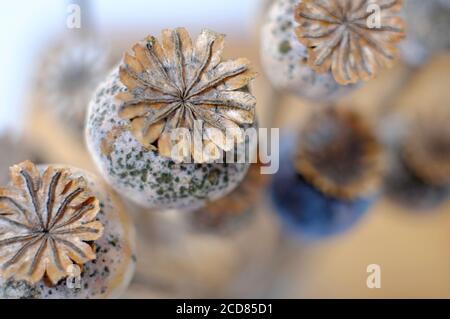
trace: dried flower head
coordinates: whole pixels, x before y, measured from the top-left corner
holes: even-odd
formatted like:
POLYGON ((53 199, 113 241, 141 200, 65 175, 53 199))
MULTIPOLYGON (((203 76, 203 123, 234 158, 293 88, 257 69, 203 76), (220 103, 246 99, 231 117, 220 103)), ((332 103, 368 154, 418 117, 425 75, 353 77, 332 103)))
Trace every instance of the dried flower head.
POLYGON ((120 69, 120 80, 128 88, 127 92, 120 93, 117 97, 122 103, 119 112, 120 117, 131 121, 131 131, 144 147, 157 151, 162 155, 179 161, 192 154, 195 162, 204 162, 219 158, 221 150, 228 151, 243 141, 242 126, 253 123, 256 100, 248 91, 248 84, 255 77, 255 73, 251 70, 249 61, 243 58, 222 62, 222 53, 224 45, 224 36, 208 30, 203 30, 194 45, 185 28, 179 28, 175 30, 162 30, 161 45, 154 36, 150 36, 133 46, 133 55, 126 53, 120 69), (171 140, 172 129, 186 128, 188 137, 180 135, 179 139, 171 140), (203 142, 203 149, 196 149, 198 143, 192 143, 196 138, 203 142), (172 154, 174 145, 178 146, 177 153, 172 154))
POLYGON ((322 73, 331 70, 336 81, 343 85, 371 79, 376 76, 379 69, 392 66, 398 55, 397 44, 404 36, 404 22, 397 14, 402 7, 403 0, 302 0, 297 6, 295 16, 299 25, 296 30, 298 40, 308 48, 308 65, 316 71, 322 73))
POLYGON ((87 242, 94 241, 102 235, 103 227, 101 223, 95 219, 99 209, 99 202, 91 193, 82 177, 72 179, 70 169, 48 167, 42 175, 33 163, 27 161, 10 168, 11 180, 10 187, 0 189, 0 276, 6 279, 24 280, 34 284, 46 276, 53 284, 70 275, 71 265, 76 264, 81 265, 96 258, 94 250, 87 242))
POLYGON ((450 111, 444 108, 440 109, 434 108, 432 113, 427 109, 417 114, 407 136, 403 146, 403 154, 404 160, 408 168, 413 171, 415 175, 430 185, 439 186, 445 186, 450 185, 450 111))
POLYGON ((338 198, 351 199, 367 194, 375 190, 381 183, 383 166, 382 149, 370 127, 357 113, 339 109, 330 109, 325 112, 316 114, 308 123, 300 135, 295 164, 296 169, 301 175, 324 193, 338 198))

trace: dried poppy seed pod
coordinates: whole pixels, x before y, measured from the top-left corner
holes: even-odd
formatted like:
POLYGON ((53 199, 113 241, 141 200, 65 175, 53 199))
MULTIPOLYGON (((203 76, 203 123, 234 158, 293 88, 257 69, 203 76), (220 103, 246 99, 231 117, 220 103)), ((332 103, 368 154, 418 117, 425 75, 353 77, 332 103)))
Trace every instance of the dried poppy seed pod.
POLYGON ((275 177, 271 187, 272 198, 277 212, 288 229, 293 230, 308 238, 315 238, 339 233, 348 229, 358 221, 367 211, 373 201, 381 183, 383 162, 381 148, 374 134, 362 118, 353 112, 342 109, 339 111, 331 109, 317 115, 310 120, 299 136, 297 143, 293 137, 282 146, 280 170, 275 177))
POLYGON ((120 192, 144 207, 167 208, 194 208, 202 206, 207 200, 214 200, 226 195, 238 185, 248 171, 249 163, 223 163, 224 153, 236 150, 238 146, 250 147, 248 140, 244 141, 244 129, 256 126, 255 115, 256 99, 248 92, 248 86, 255 75, 246 59, 223 61, 224 36, 208 30, 203 30, 194 44, 184 28, 173 30, 162 30, 161 43, 153 35, 134 45, 132 54, 126 53, 121 63, 98 89, 90 104, 86 134, 88 147, 98 167, 110 184, 120 192), (180 131, 187 133, 179 138, 173 134, 180 131))
POLYGON ((267 75, 275 87, 295 94, 301 97, 318 101, 329 101, 334 100, 354 89, 358 83, 375 77, 380 69, 392 65, 397 55, 396 43, 404 37, 403 22, 395 15, 401 6, 402 0, 383 1, 355 0, 313 0, 277 0, 270 9, 267 22, 262 29, 262 61, 267 75), (368 7, 378 3, 380 10, 380 25, 372 28, 368 24, 369 14, 368 7))
POLYGON ((11 181, 8 187, 0 187, 0 298, 113 298, 121 295, 129 284, 134 270, 134 229, 127 216, 119 199, 105 188, 103 183, 89 173, 70 167, 55 165, 35 166, 32 162, 27 161, 11 167, 11 181))
POLYGON ((450 50, 450 35, 448 31, 450 28, 450 3, 446 0, 409 0, 405 2, 403 14, 407 23, 408 35, 406 39, 401 45, 401 53, 404 60, 409 64, 415 66, 423 64, 434 54, 450 50))
POLYGON ((397 149, 393 155, 391 168, 386 180, 386 193, 394 202, 411 210, 425 210, 437 207, 444 202, 450 194, 450 129, 448 125, 450 118, 450 112, 443 107, 426 107, 414 115, 406 133, 398 142, 397 149))
MULTIPOLYGON (((45 51, 38 69, 33 91, 32 110, 33 114, 41 114, 39 119, 44 119, 42 113, 49 112, 48 122, 53 118, 52 129, 56 120, 58 124, 57 128, 69 130, 69 134, 79 137, 83 135, 88 103, 96 87, 107 74, 112 66, 112 60, 110 50, 96 38, 77 35, 65 36, 51 46, 49 50, 45 51)), ((30 121, 35 121, 36 116, 31 116, 30 121)), ((43 125, 41 122, 35 125, 43 125)))
POLYGON ((434 108, 432 113, 428 110, 416 115, 404 141, 402 147, 403 151, 402 155, 407 166, 411 170, 419 177, 428 184, 438 186, 450 186, 450 111, 442 107, 441 110, 434 108))
POLYGON ((390 167, 385 179, 385 193, 388 199, 395 204, 408 210, 408 212, 415 212, 428 211, 431 209, 437 208, 447 200, 450 194, 450 187, 444 186, 431 185, 415 174, 408 166, 405 162, 405 158, 401 154, 401 148, 400 150, 392 152, 390 167))

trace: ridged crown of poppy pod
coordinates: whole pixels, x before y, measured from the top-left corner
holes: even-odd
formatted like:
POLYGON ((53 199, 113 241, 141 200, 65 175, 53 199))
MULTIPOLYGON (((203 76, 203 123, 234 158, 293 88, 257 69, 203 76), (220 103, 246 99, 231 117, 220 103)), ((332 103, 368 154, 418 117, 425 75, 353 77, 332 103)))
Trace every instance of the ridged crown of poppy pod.
POLYGON ((243 58, 226 61, 221 60, 224 46, 224 35, 207 30, 203 30, 194 44, 185 28, 179 28, 175 30, 162 30, 161 43, 151 35, 133 46, 133 54, 126 53, 120 68, 120 79, 129 91, 118 94, 117 98, 122 102, 119 113, 120 117, 130 121, 132 134, 147 148, 158 152, 163 156, 179 161, 191 154, 196 162, 200 163, 220 158, 220 150, 229 151, 238 143, 243 142, 242 126, 254 123, 256 99, 248 90, 249 83, 257 74, 252 71, 249 60, 243 58), (183 127, 188 130, 189 136, 175 141, 171 138, 172 130, 183 127), (203 143, 203 149, 195 148, 201 143, 192 143, 196 137, 203 143), (179 147, 179 152, 172 152, 175 144, 179 147))
POLYGON ((53 284, 70 275, 71 265, 81 265, 96 258, 95 251, 90 243, 100 238, 103 232, 103 225, 95 218, 100 210, 99 201, 92 195, 83 177, 73 178, 70 169, 49 167, 41 174, 38 168, 32 163, 28 161, 11 167, 11 186, 0 188, 0 275, 5 279, 12 278, 26 281, 30 283, 35 283, 46 277, 53 284))
POLYGON ((398 16, 403 4, 403 0, 303 0, 297 5, 295 17, 298 24, 296 31, 299 41, 308 48, 308 54, 307 63, 311 68, 320 73, 324 73, 330 70, 338 83, 344 85, 374 78, 382 68, 391 67, 399 55, 397 47, 398 42, 405 37, 405 28, 403 20, 398 16))

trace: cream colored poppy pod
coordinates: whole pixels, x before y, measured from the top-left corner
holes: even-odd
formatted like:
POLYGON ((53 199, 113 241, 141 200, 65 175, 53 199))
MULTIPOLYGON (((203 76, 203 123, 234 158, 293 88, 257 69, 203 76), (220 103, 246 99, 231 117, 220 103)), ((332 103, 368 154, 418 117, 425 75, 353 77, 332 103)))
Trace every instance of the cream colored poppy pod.
POLYGON ((37 166, 27 161, 10 168, 11 179, 9 187, 0 187, 0 298, 111 298, 121 296, 131 279, 135 267, 134 246, 134 230, 119 199, 107 190, 99 180, 89 173, 74 168, 63 166, 37 166))
POLYGON ((448 32, 450 28, 450 1, 446 0, 409 0, 405 2, 404 16, 407 23, 408 35, 406 39, 401 45, 401 51, 403 59, 408 63, 412 65, 420 65, 426 62, 433 54, 449 50, 450 48, 450 33, 448 32))
POLYGON ((31 121, 41 120, 35 124, 30 122, 30 125, 43 125, 43 119, 53 123, 49 129, 59 128, 63 130, 69 130, 69 134, 75 135, 77 139, 83 135, 88 103, 96 87, 108 73, 113 66, 110 50, 96 38, 77 35, 67 35, 53 44, 44 52, 36 71, 37 75, 33 89, 31 121))
POLYGON ((270 9, 266 22, 262 29, 261 37, 262 49, 262 62, 267 76, 277 89, 289 92, 304 98, 316 101, 332 101, 346 94, 356 87, 358 83, 374 78, 380 69, 392 65, 397 55, 396 43, 404 36, 402 20, 395 16, 402 4, 402 0, 341 0, 276 0, 270 9), (381 16, 379 25, 369 28, 370 4, 379 4, 381 16))
POLYGON ((246 59, 223 61, 224 35, 207 30, 203 30, 194 44, 184 28, 162 31, 161 44, 154 36, 149 36, 133 46, 131 53, 126 53, 121 63, 98 89, 89 107, 86 135, 88 148, 100 170, 112 186, 121 193, 144 207, 167 208, 195 208, 226 195, 240 183, 248 170, 249 162, 234 163, 226 155, 240 147, 253 149, 253 144, 244 139, 245 129, 255 127, 255 98, 249 93, 248 86, 255 75, 246 59))

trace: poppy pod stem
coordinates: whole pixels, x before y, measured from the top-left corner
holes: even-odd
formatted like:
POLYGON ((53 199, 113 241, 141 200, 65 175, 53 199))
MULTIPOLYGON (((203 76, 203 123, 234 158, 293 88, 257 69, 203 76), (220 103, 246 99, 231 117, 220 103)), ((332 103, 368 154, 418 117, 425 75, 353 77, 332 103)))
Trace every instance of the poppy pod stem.
POLYGON ((414 78, 414 76, 417 72, 418 68, 410 66, 406 66, 399 78, 393 86, 389 88, 388 92, 382 96, 381 101, 377 104, 379 105, 377 113, 377 118, 382 118, 389 114, 389 113, 396 112, 396 108, 395 101, 404 93, 408 86, 414 78))
POLYGON ((270 128, 277 127, 279 126, 281 119, 283 105, 284 99, 284 94, 278 90, 271 87, 270 91, 269 96, 267 99, 267 108, 266 106, 267 113, 267 117, 266 124, 267 122, 270 128))

